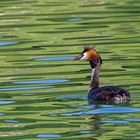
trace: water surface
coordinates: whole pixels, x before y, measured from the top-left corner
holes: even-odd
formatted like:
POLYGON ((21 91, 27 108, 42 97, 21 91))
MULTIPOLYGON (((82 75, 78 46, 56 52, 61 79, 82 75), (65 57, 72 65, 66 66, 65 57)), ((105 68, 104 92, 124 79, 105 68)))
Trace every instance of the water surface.
POLYGON ((102 0, 75 0, 64 1, 56 0, 17 0, 13 1, 9 0, 4 1, 0 0, 0 5, 0 85, 0 139, 9 140, 43 140, 41 139, 73 140, 135 140, 140 138, 139 130, 140 126, 140 73, 139 69, 140 65, 139 61, 140 57, 140 27, 139 29, 140 21, 140 0, 122 0, 124 1, 102 0), (101 86, 108 85, 112 85, 119 86, 128 90, 132 95, 132 102, 125 104, 89 104, 86 97, 90 78, 90 67, 88 61, 72 61, 74 57, 80 54, 84 45, 96 45, 96 49, 101 55, 103 62, 100 75, 101 77, 100 82, 101 86))

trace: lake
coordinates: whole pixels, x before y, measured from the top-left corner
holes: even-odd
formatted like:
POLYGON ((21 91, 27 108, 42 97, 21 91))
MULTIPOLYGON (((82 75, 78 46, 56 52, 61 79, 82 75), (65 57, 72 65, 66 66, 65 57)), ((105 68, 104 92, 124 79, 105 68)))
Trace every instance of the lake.
POLYGON ((140 139, 140 69, 140 65, 139 61, 140 57, 140 0, 119 0, 115 1, 111 0, 59 0, 1 0, 0 5, 0 81, 0 139, 11 140, 40 140, 44 139, 49 140, 51 139, 64 140, 136 140, 140 139), (87 100, 87 94, 91 72, 88 61, 72 61, 74 57, 81 53, 84 45, 96 45, 96 49, 100 54, 103 60, 101 68, 100 81, 100 86, 111 85, 119 86, 128 90, 132 96, 131 102, 126 104, 89 104, 87 100))

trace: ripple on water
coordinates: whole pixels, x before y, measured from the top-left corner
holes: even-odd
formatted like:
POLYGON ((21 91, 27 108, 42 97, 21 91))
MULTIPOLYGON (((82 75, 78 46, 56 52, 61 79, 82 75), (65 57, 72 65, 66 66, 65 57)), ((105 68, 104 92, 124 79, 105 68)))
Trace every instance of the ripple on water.
POLYGON ((40 138, 60 138, 61 136, 62 135, 54 134, 39 134, 35 137, 40 138))
POLYGON ((114 113, 127 113, 140 112, 140 108, 134 108, 120 107, 115 107, 113 108, 104 108, 92 110, 86 111, 76 112, 61 114, 63 116, 67 116, 82 115, 86 115, 95 114, 99 114, 114 113))
POLYGON ((23 96, 33 96, 35 94, 29 93, 24 93, 19 95, 23 96))
POLYGON ((4 113, 0 113, 0 116, 4 116, 5 114, 4 113))
POLYGON ((124 119, 125 121, 134 122, 140 122, 140 119, 138 118, 127 118, 129 119, 124 119))
POLYGON ((41 89, 45 88, 43 89, 47 88, 51 88, 55 86, 28 86, 26 87, 19 87, 15 88, 17 87, 11 88, 0 88, 0 91, 8 91, 21 90, 28 90, 37 89, 41 89))
POLYGON ((129 123, 129 121, 123 120, 103 120, 100 122, 109 123, 120 124, 125 123, 123 124, 129 123))
POLYGON ((69 80, 59 79, 51 79, 49 80, 35 80, 21 81, 14 82, 12 83, 19 84, 48 84, 57 83, 66 82, 69 80))
POLYGON ((87 114, 94 114, 107 113, 129 113, 136 112, 140 112, 140 108, 135 108, 121 107, 113 107, 111 108, 104 108, 92 110, 88 111, 87 114))
POLYGON ((37 58, 34 60, 47 61, 58 61, 69 60, 73 60, 75 58, 71 56, 63 56, 61 57, 55 57, 41 58, 37 58))
POLYGON ((0 46, 10 45, 15 44, 17 44, 17 42, 0 42, 0 46))
POLYGON ((14 120, 4 120, 4 122, 11 123, 18 123, 20 121, 14 120))
POLYGON ((81 133, 79 134, 90 134, 92 132, 88 130, 83 130, 79 132, 81 133))
POLYGON ((102 122, 109 123, 116 123, 120 124, 121 123, 125 123, 136 122, 140 122, 140 119, 138 118, 127 118, 129 119, 117 120, 102 120, 102 122))
POLYGON ((78 21, 84 20, 84 18, 69 18, 68 21, 74 22, 75 20, 75 22, 78 21))
POLYGON ((80 95, 69 95, 59 96, 56 98, 65 99, 87 99, 87 96, 82 94, 80 95))
POLYGON ((12 104, 16 102, 17 101, 0 101, 0 105, 12 104))

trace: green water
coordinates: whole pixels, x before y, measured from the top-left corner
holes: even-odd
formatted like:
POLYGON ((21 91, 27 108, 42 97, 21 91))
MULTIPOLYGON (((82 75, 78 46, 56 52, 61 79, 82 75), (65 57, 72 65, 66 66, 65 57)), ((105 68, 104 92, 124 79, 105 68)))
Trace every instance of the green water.
POLYGON ((140 97, 139 93, 140 89, 140 65, 139 61, 140 57, 140 25, 140 1, 138 0, 78 0, 1 0, 0 5, 0 93, 0 139, 9 140, 37 140, 41 139, 76 140, 122 140, 127 139, 136 140, 140 140, 140 102, 140 97), (71 59, 80 53, 84 45, 89 45, 94 44, 101 55, 103 60, 103 64, 101 68, 101 86, 108 85, 116 85, 128 89, 132 96, 132 100, 129 104, 107 105, 89 105, 86 98, 90 77, 90 67, 86 61, 75 62, 71 59))

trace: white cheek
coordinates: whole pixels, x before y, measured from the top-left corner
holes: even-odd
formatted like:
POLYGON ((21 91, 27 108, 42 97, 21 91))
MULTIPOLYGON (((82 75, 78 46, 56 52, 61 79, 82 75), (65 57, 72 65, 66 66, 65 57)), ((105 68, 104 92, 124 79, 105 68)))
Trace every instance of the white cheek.
POLYGON ((86 60, 87 58, 87 53, 84 53, 82 58, 80 59, 82 60, 86 60))

